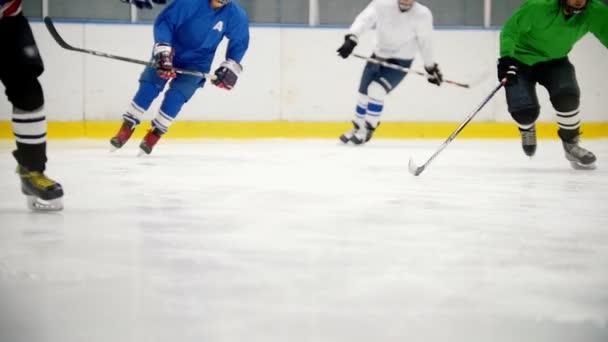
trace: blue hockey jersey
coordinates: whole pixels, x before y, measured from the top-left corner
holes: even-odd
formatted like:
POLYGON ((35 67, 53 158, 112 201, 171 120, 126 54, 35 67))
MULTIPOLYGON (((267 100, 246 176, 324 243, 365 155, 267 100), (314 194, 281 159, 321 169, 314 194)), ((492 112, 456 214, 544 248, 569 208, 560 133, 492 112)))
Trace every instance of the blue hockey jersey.
POLYGON ((175 0, 158 15, 154 25, 154 37, 155 43, 163 42, 171 45, 175 50, 174 66, 193 68, 208 73, 217 48, 224 36, 229 40, 226 57, 240 63, 246 52, 249 42, 249 26, 247 14, 239 4, 231 2, 218 9, 212 9, 209 0, 175 0))

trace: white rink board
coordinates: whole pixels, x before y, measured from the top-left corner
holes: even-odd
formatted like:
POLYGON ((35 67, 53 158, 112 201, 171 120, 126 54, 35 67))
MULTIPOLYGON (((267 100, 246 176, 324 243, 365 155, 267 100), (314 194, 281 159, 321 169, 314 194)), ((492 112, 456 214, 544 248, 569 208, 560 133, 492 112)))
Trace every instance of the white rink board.
MULTIPOLYGON (((243 62, 244 71, 236 88, 231 93, 209 86, 197 93, 180 114, 180 120, 271 121, 276 120, 307 121, 347 121, 351 119, 356 101, 358 84, 364 62, 354 58, 345 61, 336 56, 335 51, 342 41, 346 29, 310 28, 281 28, 253 27, 251 31, 250 49, 243 62)), ((499 30, 437 30, 434 35, 435 55, 446 77, 463 82, 482 81, 476 88, 466 90, 446 85, 436 88, 417 75, 409 75, 386 102, 383 121, 459 122, 486 96, 496 82, 495 65, 497 56, 499 30)), ((53 41, 41 22, 34 22, 32 26, 46 65, 46 71, 42 78, 47 100, 46 108, 50 119, 55 121, 118 120, 136 91, 142 67, 63 50, 53 41)), ((57 23, 57 28, 67 41, 74 45, 144 60, 149 58, 152 42, 152 25, 57 23)), ((608 100, 602 78, 597 75, 608 75, 607 50, 590 34, 577 45, 571 55, 583 94, 581 107, 584 121, 608 122, 608 100)), ((492 102, 476 117, 476 121, 510 121, 502 90, 492 102)), ((555 118, 544 89, 538 88, 543 109, 540 120, 546 122, 554 122, 555 118)), ((372 33, 367 33, 356 50, 362 54, 371 51, 372 33)), ((11 107, 3 97, 0 101, 0 120, 9 120, 11 107)), ((214 67, 222 61, 226 44, 216 56, 214 67)), ((154 103, 148 116, 153 116, 160 104, 154 103)), ((420 60, 413 65, 420 70, 420 60)))

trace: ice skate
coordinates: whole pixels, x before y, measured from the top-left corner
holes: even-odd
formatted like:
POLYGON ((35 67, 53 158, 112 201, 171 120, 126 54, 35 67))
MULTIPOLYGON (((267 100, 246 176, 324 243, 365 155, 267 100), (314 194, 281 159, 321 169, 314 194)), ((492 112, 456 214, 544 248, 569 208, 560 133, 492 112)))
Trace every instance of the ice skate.
POLYGON ((152 150, 156 144, 163 134, 163 132, 156 128, 151 128, 148 132, 140 144, 140 151, 138 155, 141 156, 145 154, 148 155, 152 152, 152 150))
POLYGON ((568 161, 570 161, 571 166, 575 169, 584 170, 591 170, 596 168, 595 161, 596 161, 596 157, 593 153, 588 150, 584 148, 579 146, 579 136, 576 137, 568 141, 562 140, 563 147, 565 152, 565 156, 568 161))
POLYGON ((534 124, 532 127, 526 130, 526 129, 519 128, 521 136, 522 148, 525 154, 530 157, 533 157, 535 154, 537 146, 536 131, 534 124))
POLYGON ((369 141, 372 137, 375 130, 379 125, 381 123, 378 123, 375 128, 368 122, 366 122, 364 127, 361 128, 354 133, 350 140, 354 143, 354 144, 359 145, 363 144, 369 141))
POLYGON ((49 178, 41 172, 31 171, 20 165, 15 169, 21 180, 21 191, 27 198, 27 205, 31 210, 44 211, 58 211, 63 209, 62 196, 63 198, 63 190, 61 185, 55 181, 49 178))
POLYGON ((347 144, 351 139, 354 135, 360 128, 359 123, 358 125, 356 121, 352 121, 353 127, 353 128, 348 131, 340 136, 339 138, 342 143, 347 144))
POLYGON ((110 142, 112 146, 112 150, 110 151, 115 151, 121 148, 129 139, 133 133, 135 128, 134 124, 126 120, 124 120, 117 134, 112 138, 111 138, 110 142))

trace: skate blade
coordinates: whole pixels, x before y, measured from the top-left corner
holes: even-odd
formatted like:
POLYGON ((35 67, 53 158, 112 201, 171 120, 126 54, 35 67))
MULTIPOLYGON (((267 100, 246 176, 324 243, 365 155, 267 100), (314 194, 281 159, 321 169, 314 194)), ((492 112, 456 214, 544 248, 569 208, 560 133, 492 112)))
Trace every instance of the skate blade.
POLYGON ((594 163, 586 165, 574 161, 570 161, 571 167, 576 170, 595 170, 596 168, 596 164, 594 163))
POLYGON ((29 209, 36 211, 59 211, 63 210, 63 204, 61 198, 50 200, 43 200, 37 197, 33 196, 27 196, 27 204, 29 209))
POLYGON ((144 157, 148 155, 149 154, 144 151, 145 150, 139 149, 137 156, 138 157, 144 157))

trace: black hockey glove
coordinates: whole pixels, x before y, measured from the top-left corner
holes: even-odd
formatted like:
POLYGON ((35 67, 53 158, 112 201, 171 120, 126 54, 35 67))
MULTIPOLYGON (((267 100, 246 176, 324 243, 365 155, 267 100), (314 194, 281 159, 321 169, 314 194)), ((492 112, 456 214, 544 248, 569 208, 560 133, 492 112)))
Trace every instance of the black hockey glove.
POLYGON ((429 66, 425 66, 425 69, 428 74, 427 77, 428 82, 436 85, 439 86, 442 84, 443 80, 443 76, 441 72, 438 67, 437 63, 433 64, 435 65, 429 66))
POLYGON ((168 0, 119 0, 124 3, 134 4, 137 8, 142 9, 152 9, 153 7, 153 3, 160 4, 166 4, 168 0))
POLYGON ((216 79, 213 80, 212 83, 220 88, 231 90, 235 85, 237 81, 239 75, 242 70, 242 66, 234 60, 228 59, 220 64, 220 67, 215 71, 216 79))
POLYGON ((341 47, 337 50, 339 56, 340 56, 345 59, 346 58, 350 55, 355 47, 358 43, 358 40, 356 36, 352 34, 348 34, 345 36, 345 40, 341 47))
POLYGON ((506 78, 505 86, 510 86, 516 84, 518 80, 519 62, 513 57, 506 56, 499 58, 497 68, 498 80, 502 82, 502 80, 506 78))

